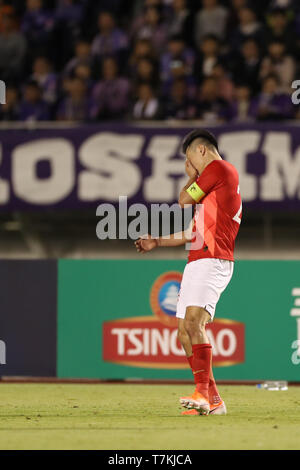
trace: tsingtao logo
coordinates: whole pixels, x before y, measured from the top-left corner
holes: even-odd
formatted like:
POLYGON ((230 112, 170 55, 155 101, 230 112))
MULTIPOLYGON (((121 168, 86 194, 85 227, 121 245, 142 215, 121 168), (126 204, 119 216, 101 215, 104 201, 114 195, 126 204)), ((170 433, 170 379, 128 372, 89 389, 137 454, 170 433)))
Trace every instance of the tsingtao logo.
MULTIPOLYGON (((134 367, 173 369, 184 369, 189 367, 186 360, 184 352, 177 338, 177 329, 176 308, 182 273, 175 271, 170 271, 162 274, 156 278, 150 287, 150 306, 153 312, 153 316, 141 316, 124 318, 110 321, 103 323, 103 361, 134 367)), ((217 319, 207 327, 207 334, 212 345, 214 366, 228 366, 244 362, 245 352, 245 332, 243 323, 227 319, 217 319)))

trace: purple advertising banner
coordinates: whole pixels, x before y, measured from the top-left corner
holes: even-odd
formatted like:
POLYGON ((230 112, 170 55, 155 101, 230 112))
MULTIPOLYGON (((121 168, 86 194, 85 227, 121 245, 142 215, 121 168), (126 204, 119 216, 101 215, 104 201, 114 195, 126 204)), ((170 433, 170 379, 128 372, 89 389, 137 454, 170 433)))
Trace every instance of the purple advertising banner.
MULTIPOLYGON (((118 203, 119 196, 128 196, 128 203, 173 203, 177 201, 179 190, 186 182, 184 171, 184 158, 180 151, 182 137, 193 128, 162 125, 156 124, 149 126, 137 126, 121 124, 61 126, 40 129, 10 129, 0 130, 0 211, 56 208, 61 209, 73 209, 96 208, 102 202, 118 203)), ((209 129, 217 135, 222 156, 236 167, 240 176, 240 186, 244 204, 248 208, 281 210, 300 209, 300 127, 294 124, 267 124, 235 126, 221 126, 209 129)))

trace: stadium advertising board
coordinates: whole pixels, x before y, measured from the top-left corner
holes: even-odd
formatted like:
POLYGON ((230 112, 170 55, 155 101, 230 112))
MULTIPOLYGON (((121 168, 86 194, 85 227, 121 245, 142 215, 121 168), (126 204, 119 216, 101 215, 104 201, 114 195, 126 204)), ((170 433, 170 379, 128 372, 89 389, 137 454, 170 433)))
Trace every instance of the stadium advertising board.
MULTIPOLYGON (((155 281, 150 290, 150 305, 154 316, 140 316, 111 321, 103 323, 103 360, 118 364, 148 368, 175 369, 188 368, 184 352, 177 338, 177 332, 176 307, 182 273, 174 271, 161 274, 155 281)), ((224 366, 244 362, 244 324, 228 319, 218 319, 207 327, 207 333, 213 348, 213 358, 215 366, 224 366)))
MULTIPOLYGON (((118 379, 126 378, 165 379, 191 379, 191 374, 176 336, 176 329, 174 317, 176 300, 181 276, 185 263, 181 261, 118 260, 79 261, 61 260, 59 264, 58 281, 58 354, 57 375, 62 378, 75 377, 118 379)), ((208 326, 208 334, 213 347, 213 358, 216 379, 239 380, 300 380, 300 360, 297 354, 298 336, 298 319, 294 305, 298 305, 295 295, 300 293, 300 261, 238 261, 235 265, 235 270, 232 281, 217 306, 215 321, 208 326)))
POLYGON ((56 324, 57 302, 57 261, 37 261, 1 260, 0 269, 0 376, 44 376, 48 377, 56 375, 56 324))
MULTIPOLYGON (((88 207, 96 208, 98 204, 105 202, 118 203, 119 195, 128 196, 128 203, 176 203, 179 190, 186 178, 184 172, 183 157, 180 152, 182 138, 190 129, 186 127, 130 126, 119 124, 101 124, 70 127, 54 127, 35 130, 1 130, 0 179, 0 210, 59 208, 69 208, 76 209, 88 207)), ((300 209, 300 139, 299 126, 291 124, 266 123, 251 125, 220 126, 210 129, 218 136, 220 150, 225 159, 234 164, 239 172, 241 192, 245 206, 262 209, 300 209)))

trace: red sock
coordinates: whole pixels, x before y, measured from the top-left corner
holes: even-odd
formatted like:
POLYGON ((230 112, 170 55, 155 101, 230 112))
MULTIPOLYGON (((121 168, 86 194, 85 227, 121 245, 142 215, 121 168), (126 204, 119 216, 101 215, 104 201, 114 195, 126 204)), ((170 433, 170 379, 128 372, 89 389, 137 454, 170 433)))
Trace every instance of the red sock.
MULTIPOLYGON (((218 404, 221 400, 213 374, 212 370, 212 366, 210 370, 209 382, 209 386, 208 390, 209 394, 209 402, 213 404, 218 404)), ((193 368, 193 355, 190 356, 186 358, 192 370, 193 368)))
POLYGON ((209 344, 198 344, 192 345, 193 355, 193 372, 197 390, 204 396, 208 399, 209 378, 211 365, 212 350, 212 346, 209 344))

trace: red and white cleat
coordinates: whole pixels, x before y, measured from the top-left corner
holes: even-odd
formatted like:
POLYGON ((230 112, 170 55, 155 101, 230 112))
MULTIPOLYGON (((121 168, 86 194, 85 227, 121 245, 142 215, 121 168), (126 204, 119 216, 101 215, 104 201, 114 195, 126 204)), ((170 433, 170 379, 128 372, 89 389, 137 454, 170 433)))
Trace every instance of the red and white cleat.
POLYGON ((214 415, 223 415, 227 414, 227 409, 224 401, 222 399, 222 401, 216 404, 210 404, 210 410, 209 414, 214 415))
POLYGON ((180 400, 181 405, 189 409, 193 409, 198 411, 199 414, 204 415, 208 415, 210 412, 210 406, 208 400, 196 389, 194 393, 190 396, 185 397, 181 397, 180 400))

